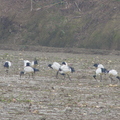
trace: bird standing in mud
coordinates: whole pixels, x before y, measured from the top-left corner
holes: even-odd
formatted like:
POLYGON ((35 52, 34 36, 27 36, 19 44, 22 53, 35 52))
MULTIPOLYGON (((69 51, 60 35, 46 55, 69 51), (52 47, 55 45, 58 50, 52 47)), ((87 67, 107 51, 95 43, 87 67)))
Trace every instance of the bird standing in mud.
POLYGON ((96 68, 95 75, 93 75, 94 79, 97 80, 97 78, 95 77, 100 76, 100 83, 102 80, 102 75, 106 75, 108 71, 106 70, 108 69, 104 68, 105 67, 101 64, 94 64, 93 66, 96 68))
POLYGON ((31 67, 36 68, 38 65, 38 61, 35 57, 34 61, 31 62, 31 67))
POLYGON ((111 84, 114 79, 112 78, 115 77, 119 80, 120 83, 120 77, 118 76, 118 72, 116 70, 112 69, 113 70, 109 70, 108 73, 110 80, 111 78, 111 84))
POLYGON ((106 75, 108 71, 106 70, 108 69, 102 68, 97 68, 95 72, 97 74, 93 75, 93 76, 96 81, 98 79, 96 78, 99 74, 100 78, 100 83, 102 80, 102 75, 106 75))
POLYGON ((4 65, 3 65, 6 70, 7 75, 8 74, 9 68, 10 68, 12 64, 11 61, 5 61, 4 65))
POLYGON ((24 70, 20 72, 20 78, 21 80, 21 76, 26 75, 24 74, 28 74, 28 77, 29 79, 31 74, 33 79, 34 78, 34 74, 40 70, 38 69, 30 67, 32 66, 27 66, 23 68, 25 69, 24 70))
MULTIPOLYGON (((60 67, 58 72, 62 75, 64 76, 64 80, 67 74, 68 77, 70 81, 71 79, 69 75, 69 73, 71 73, 75 72, 75 69, 73 67, 67 66, 69 65, 65 62, 62 62, 62 65, 60 67)), ((58 74, 57 73, 57 75, 58 75, 58 74)))
POLYGON ((29 79, 31 74, 32 76, 32 78, 34 78, 34 74, 40 70, 35 67, 38 65, 37 59, 36 61, 33 61, 32 65, 31 62, 27 60, 24 60, 24 70, 20 72, 20 78, 21 80, 21 76, 26 75, 24 74, 28 74, 30 76, 28 77, 29 79))
POLYGON ((48 67, 56 71, 57 71, 56 75, 56 79, 58 76, 58 72, 61 65, 57 62, 53 62, 52 64, 48 64, 48 67))

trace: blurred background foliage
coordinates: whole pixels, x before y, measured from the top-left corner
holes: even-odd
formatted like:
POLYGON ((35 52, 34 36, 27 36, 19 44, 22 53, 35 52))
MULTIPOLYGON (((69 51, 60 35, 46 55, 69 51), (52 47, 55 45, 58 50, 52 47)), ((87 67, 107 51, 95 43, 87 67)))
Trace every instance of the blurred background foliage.
POLYGON ((52 47, 71 47, 99 49, 113 49, 120 50, 120 8, 119 3, 120 5, 120 0, 103 0, 99 1, 95 0, 30 0, 11 0, 7 1, 3 0, 0 0, 1 5, 0 8, 0 43, 3 44, 29 45, 38 45, 52 47))

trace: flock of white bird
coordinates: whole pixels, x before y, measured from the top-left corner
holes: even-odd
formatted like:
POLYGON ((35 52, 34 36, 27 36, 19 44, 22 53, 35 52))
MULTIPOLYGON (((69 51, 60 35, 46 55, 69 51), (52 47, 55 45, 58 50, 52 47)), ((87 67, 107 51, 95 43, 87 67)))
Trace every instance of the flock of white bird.
POLYGON ((35 58, 35 60, 31 62, 27 60, 24 60, 24 70, 20 72, 20 79, 22 75, 27 74, 29 75, 29 79, 30 77, 30 72, 32 74, 32 78, 34 78, 35 71, 36 72, 40 70, 36 68, 38 64, 38 62, 35 58))
MULTIPOLYGON (((52 64, 48 64, 48 67, 54 70, 56 70, 56 78, 58 78, 58 74, 60 74, 65 77, 63 78, 65 79, 67 75, 70 81, 71 79, 69 75, 69 73, 71 73, 75 72, 75 69, 67 64, 67 62, 62 62, 62 64, 60 64, 57 62, 53 62, 52 64)), ((101 64, 94 64, 93 66, 96 68, 95 75, 93 75, 93 77, 96 81, 97 80, 97 76, 100 76, 100 81, 102 81, 102 75, 108 75, 111 80, 111 84, 114 79, 112 78, 115 77, 120 81, 120 77, 118 76, 118 72, 116 70, 112 69, 113 70, 108 70, 101 64)), ((32 74, 32 78, 34 78, 35 71, 36 72, 40 70, 36 68, 38 66, 38 62, 36 58, 35 60, 31 62, 28 60, 24 60, 24 70, 20 72, 20 79, 22 75, 27 74, 29 75, 29 79, 30 78, 30 74, 32 74)), ((8 71, 12 64, 11 65, 11 61, 5 61, 4 66, 5 69, 6 67, 6 71, 8 74, 8 71)))
MULTIPOLYGON (((53 64, 49 64, 48 67, 53 68, 51 69, 57 70, 56 77, 57 78, 58 78, 58 74, 60 74, 64 76, 64 80, 66 76, 67 75, 70 80, 71 80, 71 79, 68 73, 70 73, 71 71, 71 73, 75 72, 74 68, 69 66, 68 65, 66 62, 62 62, 61 66, 59 63, 55 62, 53 64)), ((29 60, 25 60, 23 61, 24 63, 24 67, 23 71, 20 72, 20 79, 23 75, 28 74, 28 77, 29 79, 31 74, 33 79, 34 77, 35 72, 39 71, 39 69, 35 68, 38 66, 38 62, 36 58, 34 61, 30 62, 29 60)), ((6 73, 8 73, 8 71, 12 64, 11 61, 5 61, 4 65, 3 65, 5 69, 6 67, 6 73)))
POLYGON ((98 74, 100 77, 100 82, 102 79, 102 75, 108 75, 111 80, 111 84, 114 79, 112 78, 115 77, 120 81, 120 77, 118 76, 118 72, 116 70, 112 69, 113 70, 108 70, 101 64, 95 64, 93 65, 96 69, 95 73, 97 74, 93 75, 94 79, 97 80, 96 76, 97 77, 98 74))
MULTIPOLYGON (((35 71, 36 72, 40 70, 36 68, 38 64, 38 62, 35 58, 35 60, 31 62, 29 60, 25 60, 23 61, 24 63, 24 67, 23 71, 20 72, 20 79, 23 75, 28 74, 28 78, 30 78, 30 74, 32 74, 32 78, 34 78, 35 71)), ((8 71, 12 64, 11 61, 5 61, 4 65, 3 65, 6 70, 7 75, 8 73, 8 71)))
POLYGON ((69 73, 71 73, 75 72, 75 69, 67 64, 67 62, 62 62, 61 66, 58 62, 53 62, 53 64, 49 64, 48 67, 51 67, 49 68, 53 69, 57 71, 56 76, 57 79, 58 77, 58 73, 64 76, 64 80, 67 74, 68 77, 70 81, 71 79, 69 75, 69 73))

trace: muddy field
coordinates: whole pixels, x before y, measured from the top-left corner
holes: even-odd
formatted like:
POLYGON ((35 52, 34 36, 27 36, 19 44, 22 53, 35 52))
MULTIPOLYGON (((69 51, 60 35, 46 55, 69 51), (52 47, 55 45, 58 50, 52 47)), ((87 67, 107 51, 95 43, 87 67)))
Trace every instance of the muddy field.
POLYGON ((101 83, 98 76, 98 81, 94 80, 92 76, 94 75, 95 69, 93 66, 94 63, 102 63, 106 68, 111 69, 116 69, 120 74, 120 55, 112 54, 105 55, 95 54, 82 54, 64 53, 60 52, 56 53, 24 51, 14 51, 0 50, 0 60, 1 64, 0 75, 0 120, 120 120, 120 83, 115 79, 111 85, 109 77, 104 75, 101 83), (61 75, 59 75, 59 79, 55 78, 56 71, 51 70, 46 66, 51 63, 55 61, 60 63, 66 61, 70 65, 75 68, 76 72, 70 75, 72 80, 70 81, 67 77, 64 81, 61 75), (23 68, 23 60, 27 59, 28 60, 32 61, 35 57, 39 60, 39 64, 38 68, 40 71, 36 74, 34 79, 31 78, 29 79, 25 76, 19 79, 19 73, 23 68), (12 60, 12 65, 9 70, 9 74, 7 75, 3 67, 3 62, 7 60, 12 60))

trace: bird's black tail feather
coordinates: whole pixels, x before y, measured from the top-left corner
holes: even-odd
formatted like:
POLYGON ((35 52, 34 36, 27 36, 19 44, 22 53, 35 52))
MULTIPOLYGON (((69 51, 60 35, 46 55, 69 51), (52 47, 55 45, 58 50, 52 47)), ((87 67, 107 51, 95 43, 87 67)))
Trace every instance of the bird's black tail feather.
POLYGON ((75 69, 73 67, 69 67, 71 68, 71 73, 75 72, 75 69))

